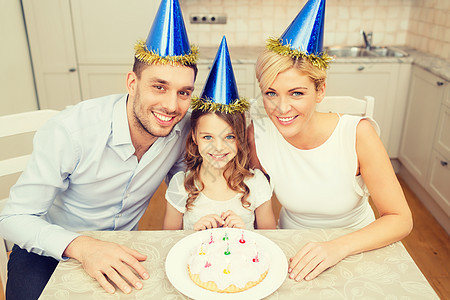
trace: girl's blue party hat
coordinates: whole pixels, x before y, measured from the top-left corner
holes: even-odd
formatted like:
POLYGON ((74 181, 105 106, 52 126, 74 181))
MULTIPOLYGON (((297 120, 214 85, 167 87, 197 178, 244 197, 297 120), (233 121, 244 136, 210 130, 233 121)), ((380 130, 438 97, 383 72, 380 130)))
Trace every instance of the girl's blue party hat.
POLYGON ((243 112, 247 110, 249 106, 248 102, 243 98, 239 98, 237 87, 233 70, 229 53, 225 36, 222 39, 222 40, 207 79, 200 97, 193 97, 191 106, 193 110, 214 111, 219 111, 228 113, 243 112))

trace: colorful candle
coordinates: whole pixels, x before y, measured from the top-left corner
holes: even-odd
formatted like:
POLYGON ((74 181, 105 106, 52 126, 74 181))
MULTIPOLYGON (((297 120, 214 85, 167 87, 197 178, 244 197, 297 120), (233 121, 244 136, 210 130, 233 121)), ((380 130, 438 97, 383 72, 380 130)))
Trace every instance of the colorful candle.
POLYGON ((244 244, 246 242, 244 238, 244 232, 242 231, 241 239, 238 241, 242 244, 244 244))
POLYGON ((226 269, 223 270, 224 275, 225 274, 229 274, 230 273, 229 264, 226 269))
POLYGON ((253 262, 259 262, 258 251, 256 255, 254 259, 253 257, 253 262))
POLYGON ((229 246, 229 245, 227 242, 227 247, 225 252, 223 253, 226 255, 230 255, 229 246))

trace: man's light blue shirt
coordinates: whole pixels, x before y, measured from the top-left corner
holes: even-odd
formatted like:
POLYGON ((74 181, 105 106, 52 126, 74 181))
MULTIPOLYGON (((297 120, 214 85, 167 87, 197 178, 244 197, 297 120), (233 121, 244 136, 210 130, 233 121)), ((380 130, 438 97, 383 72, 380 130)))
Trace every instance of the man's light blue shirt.
POLYGON ((9 199, 0 216, 0 235, 29 251, 63 260, 62 254, 70 242, 79 235, 79 231, 94 230, 136 230, 139 220, 144 213, 149 200, 166 176, 170 177, 185 167, 182 162, 185 146, 185 139, 189 129, 188 115, 176 126, 167 137, 158 138, 138 162, 131 140, 126 110, 127 95, 112 95, 83 102, 58 114, 43 126, 35 135, 33 153, 26 169, 11 190, 9 199))

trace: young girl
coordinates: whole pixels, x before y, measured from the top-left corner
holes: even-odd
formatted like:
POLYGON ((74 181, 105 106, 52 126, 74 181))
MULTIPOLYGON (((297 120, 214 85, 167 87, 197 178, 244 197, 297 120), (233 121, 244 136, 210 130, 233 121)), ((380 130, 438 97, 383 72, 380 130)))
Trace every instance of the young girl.
POLYGON ((188 229, 201 230, 220 227, 228 227, 246 229, 254 229, 255 215, 257 228, 262 229, 276 229, 276 223, 271 203, 272 190, 265 176, 260 170, 249 170, 249 151, 247 139, 245 111, 248 105, 244 99, 239 99, 232 70, 225 39, 224 37, 200 99, 193 99, 193 109, 191 117, 191 131, 188 136, 185 159, 187 166, 187 172, 180 172, 174 175, 170 182, 166 193, 167 205, 163 229, 188 229), (227 64, 223 65, 224 60, 227 64))

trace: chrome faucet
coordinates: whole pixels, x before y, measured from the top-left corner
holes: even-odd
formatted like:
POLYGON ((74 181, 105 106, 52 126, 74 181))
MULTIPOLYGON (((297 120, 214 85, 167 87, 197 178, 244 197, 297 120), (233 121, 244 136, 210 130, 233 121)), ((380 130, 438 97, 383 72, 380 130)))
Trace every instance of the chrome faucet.
POLYGON ((372 46, 372 41, 373 33, 371 32, 366 33, 364 30, 361 30, 360 32, 363 36, 364 41, 364 45, 365 49, 370 50, 372 46))

